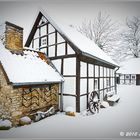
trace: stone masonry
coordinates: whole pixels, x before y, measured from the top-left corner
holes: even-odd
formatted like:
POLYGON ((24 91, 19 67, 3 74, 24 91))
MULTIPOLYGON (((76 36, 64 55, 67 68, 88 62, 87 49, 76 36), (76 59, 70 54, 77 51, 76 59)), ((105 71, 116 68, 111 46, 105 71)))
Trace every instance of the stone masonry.
MULTIPOLYGON (((9 119, 12 121, 13 125, 17 125, 19 122, 20 117, 31 114, 34 111, 42 111, 42 109, 46 108, 46 109, 51 106, 54 106, 57 111, 58 107, 58 100, 59 84, 54 84, 50 85, 50 89, 49 89, 45 92, 47 93, 41 91, 46 90, 46 87, 36 88, 34 88, 37 92, 28 93, 24 95, 23 93, 23 89, 25 88, 17 88, 15 89, 11 86, 13 85, 8 85, 4 74, 2 69, 0 67, 0 118, 9 119), (25 99, 28 95, 29 98, 32 98, 32 100, 30 100, 24 101, 23 98, 23 94, 25 99), (37 98, 33 98, 37 96, 39 97, 37 98), (43 94, 45 93, 45 95, 43 94)), ((31 88, 29 87, 30 88, 26 88, 26 90, 31 88)))

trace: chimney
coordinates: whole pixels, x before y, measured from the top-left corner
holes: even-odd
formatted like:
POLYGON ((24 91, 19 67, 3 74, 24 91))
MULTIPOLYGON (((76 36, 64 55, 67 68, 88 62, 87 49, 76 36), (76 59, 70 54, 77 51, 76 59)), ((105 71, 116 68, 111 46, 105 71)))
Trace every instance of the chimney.
POLYGON ((6 25, 5 28, 5 47, 10 50, 12 51, 21 52, 22 52, 23 48, 23 28, 16 25, 12 23, 6 21, 5 24, 6 25))

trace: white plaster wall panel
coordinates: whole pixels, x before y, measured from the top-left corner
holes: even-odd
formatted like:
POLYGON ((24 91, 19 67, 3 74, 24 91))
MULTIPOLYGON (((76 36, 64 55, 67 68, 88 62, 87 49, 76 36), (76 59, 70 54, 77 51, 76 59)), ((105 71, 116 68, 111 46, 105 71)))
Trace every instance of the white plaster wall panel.
POLYGON ((76 78, 74 77, 64 77, 65 82, 64 83, 64 93, 69 94, 71 94, 75 95, 76 93, 76 78))
POLYGON ((81 112, 85 110, 86 110, 87 106, 87 96, 81 96, 80 99, 80 110, 81 112))
POLYGON ((65 58, 64 61, 64 75, 76 75, 76 58, 65 58))
POLYGON ((57 47, 57 56, 65 55, 65 43, 61 44, 58 44, 57 47))
POLYGON ((81 79, 80 82, 80 94, 84 94, 87 93, 87 79, 81 79))
POLYGON ((80 68, 81 76, 82 77, 87 77, 87 64, 83 62, 80 62, 81 70, 80 68))

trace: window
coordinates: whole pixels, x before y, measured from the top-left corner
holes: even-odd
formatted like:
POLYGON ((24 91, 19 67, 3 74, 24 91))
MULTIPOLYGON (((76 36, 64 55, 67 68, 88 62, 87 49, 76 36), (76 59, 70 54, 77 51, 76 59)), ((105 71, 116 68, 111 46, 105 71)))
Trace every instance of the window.
POLYGON ((131 77, 129 75, 125 75, 125 78, 128 79, 131 77))
POLYGON ((47 45, 47 39, 46 38, 42 38, 41 41, 41 46, 47 45))
POLYGON ((133 75, 132 74, 131 79, 136 79, 136 77, 137 76, 133 75))

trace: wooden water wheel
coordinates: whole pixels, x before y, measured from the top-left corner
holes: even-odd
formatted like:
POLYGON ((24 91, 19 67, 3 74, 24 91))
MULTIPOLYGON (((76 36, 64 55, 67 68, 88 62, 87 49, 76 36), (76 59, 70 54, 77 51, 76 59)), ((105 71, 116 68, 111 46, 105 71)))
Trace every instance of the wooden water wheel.
POLYGON ((88 107, 90 112, 94 114, 95 113, 97 112, 98 114, 99 110, 99 104, 100 100, 99 95, 96 91, 94 91, 90 93, 89 96, 88 107))

